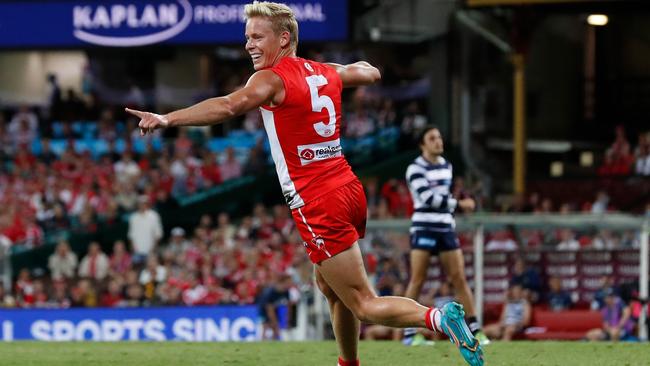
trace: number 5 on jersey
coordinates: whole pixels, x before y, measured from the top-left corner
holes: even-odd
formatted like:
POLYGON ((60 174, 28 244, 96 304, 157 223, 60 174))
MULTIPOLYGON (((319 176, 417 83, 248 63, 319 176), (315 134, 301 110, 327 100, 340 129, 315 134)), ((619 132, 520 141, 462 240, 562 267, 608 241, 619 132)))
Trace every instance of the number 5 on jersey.
POLYGON ((305 78, 310 90, 312 109, 315 112, 322 112, 323 109, 327 109, 329 117, 329 121, 327 124, 321 121, 314 124, 313 126, 318 135, 325 137, 330 137, 335 133, 336 125, 336 114, 334 104, 332 100, 329 96, 318 94, 318 87, 329 84, 327 80, 323 75, 312 75, 305 78))

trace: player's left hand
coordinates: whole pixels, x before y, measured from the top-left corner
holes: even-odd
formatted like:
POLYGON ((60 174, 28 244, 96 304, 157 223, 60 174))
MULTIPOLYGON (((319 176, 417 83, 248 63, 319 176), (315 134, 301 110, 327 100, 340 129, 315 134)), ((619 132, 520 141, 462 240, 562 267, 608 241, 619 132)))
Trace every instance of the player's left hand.
POLYGON ((131 108, 125 108, 125 111, 141 119, 137 127, 139 127, 141 136, 143 136, 148 133, 152 133, 155 129, 168 127, 169 123, 165 116, 153 113, 130 109, 131 108))

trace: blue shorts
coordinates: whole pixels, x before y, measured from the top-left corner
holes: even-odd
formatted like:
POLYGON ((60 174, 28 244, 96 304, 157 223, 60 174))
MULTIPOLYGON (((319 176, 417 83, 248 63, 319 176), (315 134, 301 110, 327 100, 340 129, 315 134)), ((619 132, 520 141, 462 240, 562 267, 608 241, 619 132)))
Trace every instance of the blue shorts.
POLYGON ((454 231, 441 232, 420 230, 411 233, 410 238, 411 249, 417 249, 429 251, 433 255, 437 255, 441 252, 455 250, 461 247, 454 231))

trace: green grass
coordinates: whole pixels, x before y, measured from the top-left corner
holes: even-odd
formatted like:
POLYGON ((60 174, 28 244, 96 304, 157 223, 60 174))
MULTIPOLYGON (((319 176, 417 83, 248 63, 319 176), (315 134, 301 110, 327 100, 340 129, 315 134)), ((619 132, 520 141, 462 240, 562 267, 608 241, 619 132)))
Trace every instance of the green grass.
MULTIPOLYGON (((337 357, 335 342, 229 343, 60 343, 14 342, 0 344, 0 366, 50 365, 55 366, 101 366, 105 365, 134 366, 169 366, 173 365, 204 366, 228 365, 295 366, 335 366, 337 357)), ((519 366, 550 365, 623 366, 650 365, 650 345, 636 343, 528 342, 494 343, 486 348, 487 365, 514 365, 519 366)), ((433 346, 406 347, 396 342, 362 342, 360 346, 361 361, 363 366, 464 365, 456 349, 448 342, 438 342, 433 346)))

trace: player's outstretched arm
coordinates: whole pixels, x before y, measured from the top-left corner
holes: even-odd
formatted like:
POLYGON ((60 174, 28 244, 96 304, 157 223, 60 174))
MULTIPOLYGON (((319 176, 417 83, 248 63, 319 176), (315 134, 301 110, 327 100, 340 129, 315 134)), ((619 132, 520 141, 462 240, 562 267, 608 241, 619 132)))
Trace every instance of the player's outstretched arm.
POLYGON ((159 128, 183 126, 200 126, 216 124, 247 112, 262 105, 273 102, 277 103, 277 98, 284 96, 283 83, 279 76, 269 70, 262 70, 252 75, 245 87, 226 96, 207 99, 190 107, 163 115, 126 108, 125 111, 140 118, 139 126, 142 135, 159 128))
POLYGON ((355 63, 346 65, 342 65, 334 63, 326 63, 331 67, 335 68, 341 79, 344 87, 354 87, 372 84, 381 79, 381 74, 378 69, 367 62, 363 61, 360 61, 355 63))

